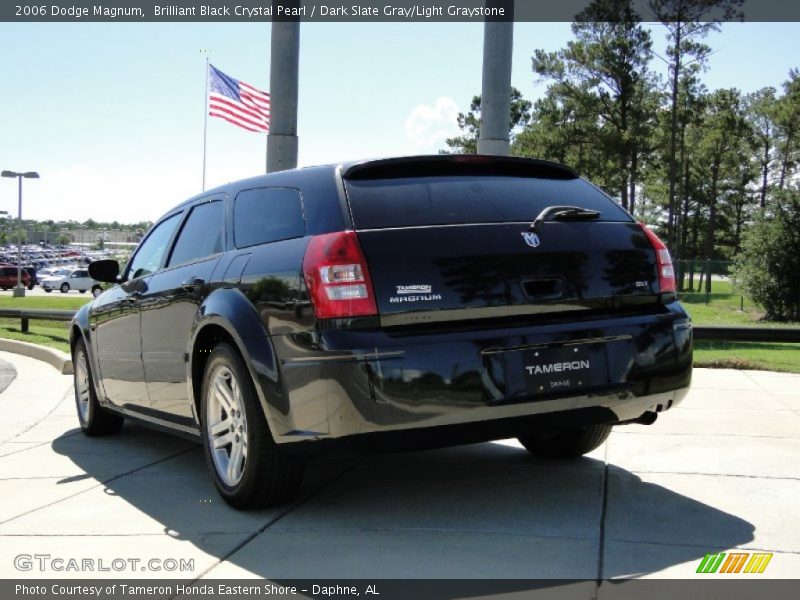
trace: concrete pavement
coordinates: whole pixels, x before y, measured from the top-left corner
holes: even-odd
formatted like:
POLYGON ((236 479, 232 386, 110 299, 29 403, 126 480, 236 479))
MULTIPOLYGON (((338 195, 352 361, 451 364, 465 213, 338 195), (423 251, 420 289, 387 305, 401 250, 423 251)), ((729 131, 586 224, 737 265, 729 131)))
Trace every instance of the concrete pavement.
POLYGON ((532 458, 514 440, 418 453, 349 457, 319 457, 310 462, 301 500, 289 506, 247 513, 234 512, 219 499, 208 476, 201 449, 193 443, 128 424, 119 436, 88 439, 78 430, 70 379, 40 361, 0 352, 0 416, 5 425, 0 438, 0 578, 21 576, 19 555, 94 561, 94 572, 64 572, 34 564, 30 577, 187 577, 541 578, 694 577, 699 560, 708 552, 738 550, 775 553, 763 577, 800 578, 800 375, 726 370, 696 370, 693 390, 681 406, 667 413, 653 425, 617 427, 606 444, 582 460, 555 463, 532 458), (163 571, 166 559, 186 562, 187 571, 163 571), (149 559, 161 560, 162 571, 148 570, 149 559), (115 558, 124 569, 102 571, 115 558))

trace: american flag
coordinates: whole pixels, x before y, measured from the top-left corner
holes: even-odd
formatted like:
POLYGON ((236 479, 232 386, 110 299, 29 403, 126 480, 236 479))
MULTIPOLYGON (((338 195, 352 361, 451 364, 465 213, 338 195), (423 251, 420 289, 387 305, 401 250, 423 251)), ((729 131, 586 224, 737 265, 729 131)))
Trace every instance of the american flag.
POLYGON ((258 132, 268 132, 270 117, 270 95, 223 73, 209 64, 209 115, 213 117, 219 117, 247 130, 258 132))

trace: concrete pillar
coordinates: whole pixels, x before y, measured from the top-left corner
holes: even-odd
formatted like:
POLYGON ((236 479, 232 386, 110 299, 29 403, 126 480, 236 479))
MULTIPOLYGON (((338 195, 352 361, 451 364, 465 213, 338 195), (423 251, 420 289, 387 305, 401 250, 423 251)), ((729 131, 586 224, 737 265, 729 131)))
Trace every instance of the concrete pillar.
POLYGON ((298 151, 297 121, 299 66, 299 45, 300 23, 298 19, 293 21, 273 21, 271 27, 271 50, 270 83, 271 108, 270 127, 267 142, 266 170, 268 173, 297 167, 298 151))
MULTIPOLYGON (((480 136, 477 149, 479 154, 509 155, 509 130, 510 98, 513 40, 513 20, 501 21, 492 21, 486 20, 484 29, 483 66, 482 79, 480 136)), ((513 0, 487 0, 486 6, 504 6, 513 19, 513 0)))

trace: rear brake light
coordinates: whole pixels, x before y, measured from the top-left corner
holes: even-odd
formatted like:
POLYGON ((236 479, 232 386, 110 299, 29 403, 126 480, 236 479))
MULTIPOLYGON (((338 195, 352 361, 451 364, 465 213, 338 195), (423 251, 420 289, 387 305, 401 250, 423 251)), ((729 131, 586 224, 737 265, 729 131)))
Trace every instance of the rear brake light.
POLYGON ((377 315, 377 310, 367 265, 355 231, 341 231, 312 237, 306 250, 303 262, 303 272, 316 317, 320 319, 377 315))
POLYGON ((676 282, 674 270, 670 254, 666 246, 656 234, 643 223, 639 223, 655 252, 658 271, 659 288, 661 293, 676 293, 676 282))

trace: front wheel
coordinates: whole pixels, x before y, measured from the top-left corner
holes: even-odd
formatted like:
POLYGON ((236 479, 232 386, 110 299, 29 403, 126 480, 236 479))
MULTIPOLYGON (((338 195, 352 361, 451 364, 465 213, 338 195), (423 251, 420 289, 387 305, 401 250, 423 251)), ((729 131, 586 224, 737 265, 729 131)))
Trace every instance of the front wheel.
POLYGON ((612 426, 601 424, 577 429, 561 431, 551 435, 531 434, 518 438, 521 444, 534 455, 547 458, 575 458, 588 453, 600 446, 609 436, 612 426))
POLYGON ((228 504, 238 509, 248 509, 283 503, 296 497, 299 491, 305 464, 300 458, 286 456, 273 441, 252 380, 244 362, 235 348, 224 343, 214 349, 205 368, 201 396, 201 412, 204 448, 207 462, 219 493, 228 504))
POLYGON ((113 434, 120 431, 124 422, 123 418, 102 408, 99 404, 93 384, 93 379, 89 365, 84 341, 80 338, 75 345, 73 352, 74 389, 76 405, 81 428, 86 435, 95 436, 113 434))
POLYGON ((63 283, 60 287, 60 292, 63 293, 67 293, 70 289, 70 287, 68 283, 63 283))
POLYGON ((97 285, 92 288, 92 294, 95 298, 99 296, 103 291, 102 287, 98 285, 97 285))

